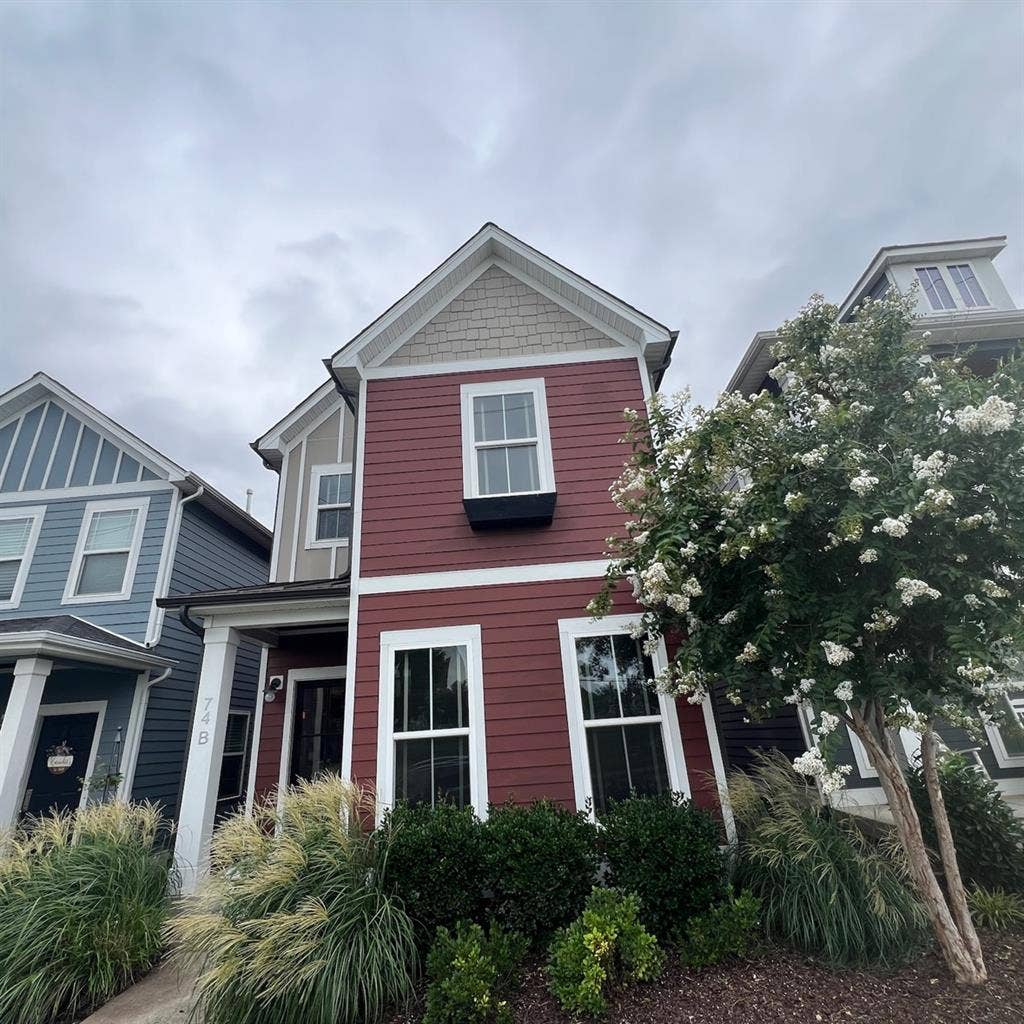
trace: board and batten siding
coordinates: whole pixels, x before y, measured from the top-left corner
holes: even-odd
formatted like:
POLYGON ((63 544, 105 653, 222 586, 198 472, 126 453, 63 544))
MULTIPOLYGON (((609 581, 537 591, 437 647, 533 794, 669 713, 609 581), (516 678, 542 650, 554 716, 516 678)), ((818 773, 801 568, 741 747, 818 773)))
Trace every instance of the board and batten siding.
MULTIPOLYGON (((198 676, 202 658, 202 639, 184 626, 175 611, 165 614, 161 639, 154 652, 176 662, 170 676, 151 690, 133 790, 133 798, 159 801, 173 816, 177 814, 198 676)), ((169 597, 197 591, 258 584, 267 581, 268 557, 262 548, 193 501, 182 509, 182 522, 169 583, 169 597)), ((239 646, 231 699, 231 709, 254 712, 258 680, 260 653, 258 644, 243 642, 239 646)))
POLYGON ((638 361, 634 358, 369 381, 367 386, 360 575, 364 577, 398 574, 593 559, 603 557, 606 536, 621 530, 623 517, 610 498, 609 487, 622 471, 625 449, 618 441, 625 431, 624 407, 643 407, 644 399, 638 361), (464 512, 460 388, 463 383, 541 378, 545 380, 557 498, 553 522, 546 528, 473 532, 464 512))
MULTIPOLYGON (((387 595, 362 595, 359 608, 352 769, 356 781, 372 785, 376 776, 381 631, 477 624, 481 626, 484 704, 489 799, 494 805, 510 800, 523 804, 544 797, 574 808, 574 792, 558 620, 586 616, 585 606, 600 587, 599 579, 533 584, 517 584, 387 595)), ((717 793, 712 782, 713 764, 701 708, 679 701, 677 707, 689 783, 696 803, 717 808, 717 793)), ((639 607, 622 592, 615 597, 615 613, 639 613, 639 607)))
MULTIPOLYGON (((172 488, 169 484, 166 490, 151 490, 138 494, 127 491, 116 495, 105 495, 103 500, 114 499, 129 502, 141 496, 149 500, 139 557, 130 598, 124 600, 61 604, 86 506, 91 499, 87 492, 80 497, 47 501, 40 534, 29 569, 19 607, 0 611, 0 619, 67 614, 72 614, 140 643, 145 640, 171 502, 172 488)), ((17 509, 21 503, 5 503, 3 509, 17 509)), ((29 507, 45 503, 39 500, 25 503, 29 507)))

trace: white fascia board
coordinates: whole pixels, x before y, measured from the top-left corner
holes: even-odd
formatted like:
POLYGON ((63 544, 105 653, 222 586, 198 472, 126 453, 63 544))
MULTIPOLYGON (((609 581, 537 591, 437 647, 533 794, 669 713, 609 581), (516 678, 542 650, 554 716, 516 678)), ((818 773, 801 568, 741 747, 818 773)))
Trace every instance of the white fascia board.
POLYGON ((0 656, 19 657, 44 657, 49 659, 64 658, 119 667, 138 668, 143 667, 172 666, 177 662, 140 650, 136 652, 113 645, 77 638, 46 630, 3 634, 0 638, 0 656))
POLYGON ((328 379, 284 416, 252 444, 259 453, 269 450, 283 454, 287 445, 294 437, 285 439, 285 435, 292 426, 332 392, 337 396, 339 402, 343 399, 338 395, 333 381, 328 379))
POLYGON ((195 617, 202 620, 205 628, 227 627, 239 630, 273 628, 280 626, 318 624, 341 624, 348 621, 349 598, 339 598, 333 599, 318 599, 255 603, 205 607, 195 612, 195 617))

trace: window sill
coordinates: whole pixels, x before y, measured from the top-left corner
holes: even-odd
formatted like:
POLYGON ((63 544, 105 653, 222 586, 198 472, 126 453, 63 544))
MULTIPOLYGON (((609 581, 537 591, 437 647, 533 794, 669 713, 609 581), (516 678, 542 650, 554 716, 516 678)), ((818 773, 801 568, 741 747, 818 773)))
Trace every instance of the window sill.
POLYGON ((553 492, 519 495, 504 495, 484 497, 464 497, 463 502, 469 524, 475 530, 499 529, 511 527, 533 527, 550 525, 553 518, 557 494, 553 492))

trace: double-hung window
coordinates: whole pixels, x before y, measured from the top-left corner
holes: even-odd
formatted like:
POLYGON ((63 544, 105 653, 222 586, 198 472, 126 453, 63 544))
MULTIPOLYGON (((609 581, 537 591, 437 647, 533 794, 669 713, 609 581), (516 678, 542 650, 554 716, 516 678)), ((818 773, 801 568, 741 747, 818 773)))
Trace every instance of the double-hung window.
POLYGON ((21 508, 0 511, 0 609, 16 608, 20 601, 45 512, 43 507, 21 508))
MULTIPOLYGON (((610 802, 634 795, 654 795, 670 791, 689 792, 675 703, 669 698, 656 692, 649 683, 655 673, 655 661, 644 654, 640 642, 629 635, 633 620, 627 617, 613 616, 596 622, 590 619, 563 620, 559 623, 577 806, 590 806, 599 815, 610 802)), ((663 663, 665 654, 658 652, 657 661, 663 663)))
POLYGON ((249 712, 230 711, 228 715, 218 791, 218 800, 237 800, 242 796, 244 787, 244 770, 246 750, 249 728, 249 712))
POLYGON ((312 471, 306 548, 343 546, 348 544, 352 523, 352 465, 342 464, 314 466, 312 471))
POLYGON ((123 600, 130 597, 141 546, 149 500, 144 498, 130 501, 101 501, 87 503, 63 598, 65 603, 123 600))
POLYGON ((987 298, 970 265, 966 264, 947 265, 947 270, 960 295, 965 307, 970 308, 975 308, 989 305, 987 298))
POLYGON ((472 806, 481 815, 486 812, 487 794, 480 629, 477 625, 382 633, 377 782, 378 797, 384 807, 400 803, 435 805, 447 801, 461 807, 472 806))
POLYGON ((544 379, 467 383, 461 388, 464 480, 464 494, 468 499, 554 492, 554 479, 544 379))

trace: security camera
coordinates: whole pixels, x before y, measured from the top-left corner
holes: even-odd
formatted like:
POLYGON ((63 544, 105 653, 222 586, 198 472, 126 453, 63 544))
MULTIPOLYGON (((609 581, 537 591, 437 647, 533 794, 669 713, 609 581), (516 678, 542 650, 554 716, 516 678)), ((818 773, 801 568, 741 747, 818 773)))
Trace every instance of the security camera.
POLYGON ((283 690, 285 681, 283 675, 275 675, 268 678, 264 693, 264 698, 265 702, 269 703, 274 701, 278 692, 283 690))

